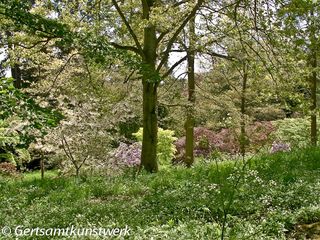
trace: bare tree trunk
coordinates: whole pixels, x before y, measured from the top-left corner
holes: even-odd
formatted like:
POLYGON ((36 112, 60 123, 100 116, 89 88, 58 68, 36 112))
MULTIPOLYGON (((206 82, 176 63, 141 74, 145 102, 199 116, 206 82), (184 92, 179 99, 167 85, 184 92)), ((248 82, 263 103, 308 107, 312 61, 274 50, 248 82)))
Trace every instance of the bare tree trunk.
POLYGON ((317 146, 317 140, 318 142, 317 135, 317 117, 316 113, 317 107, 317 69, 316 71, 317 65, 317 51, 316 36, 316 32, 315 34, 316 29, 313 10, 311 12, 312 22, 310 34, 311 46, 310 45, 311 55, 310 64, 312 68, 312 73, 310 77, 310 81, 311 87, 310 85, 311 95, 311 143, 313 146, 317 146))
POLYGON ((313 53, 312 66, 313 70, 311 78, 311 99, 312 103, 311 108, 311 142, 313 146, 317 146, 318 137, 317 136, 317 117, 316 113, 317 107, 317 75, 316 71, 317 63, 316 53, 313 53))
POLYGON ((44 173, 45 169, 44 164, 44 155, 42 154, 40 162, 41 175, 41 179, 44 179, 44 173))
POLYGON ((16 88, 20 89, 22 86, 22 76, 20 66, 18 64, 14 64, 11 68, 11 74, 13 79, 14 77, 14 81, 13 83, 15 87, 16 88))
POLYGON ((240 152, 242 157, 244 158, 246 153, 247 140, 246 131, 246 124, 245 120, 246 108, 246 93, 248 76, 247 71, 247 64, 245 61, 243 64, 243 73, 241 97, 241 110, 240 137, 240 152))
MULTIPOLYGON (((144 43, 143 47, 144 57, 144 63, 145 65, 142 73, 143 93, 143 139, 142 143, 141 164, 148 172, 158 172, 157 153, 157 135, 158 131, 157 120, 157 91, 158 85, 155 73, 156 73, 156 54, 157 46, 156 31, 155 26, 150 25, 144 29, 144 43)), ((143 1, 143 18, 148 20, 151 11, 150 8, 154 5, 154 1, 151 0, 147 1, 143 1)))
POLYGON ((142 144, 141 163, 144 168, 149 172, 158 172, 157 155, 157 134, 158 130, 157 123, 157 115, 156 111, 157 103, 157 88, 154 83, 150 83, 146 80, 144 80, 143 85, 143 139, 142 144))
POLYGON ((80 172, 80 168, 78 167, 76 167, 76 178, 79 178, 80 172))
POLYGON ((194 163, 194 129, 195 121, 194 117, 195 107, 195 52, 194 48, 195 48, 194 44, 195 30, 195 16, 189 21, 189 48, 187 52, 188 56, 187 58, 188 62, 188 97, 187 118, 185 124, 186 135, 185 156, 185 162, 188 168, 194 163))

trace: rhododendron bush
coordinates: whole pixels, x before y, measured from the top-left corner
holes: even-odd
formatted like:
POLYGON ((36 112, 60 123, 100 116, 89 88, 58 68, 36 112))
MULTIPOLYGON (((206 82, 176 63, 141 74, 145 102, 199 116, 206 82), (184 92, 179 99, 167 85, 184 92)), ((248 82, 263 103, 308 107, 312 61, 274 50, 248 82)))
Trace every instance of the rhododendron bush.
MULTIPOLYGON (((210 130, 202 127, 198 127, 194 129, 195 143, 194 154, 198 157, 209 157, 212 152, 217 150, 218 151, 230 154, 236 154, 240 152, 239 129, 234 129, 226 128, 216 132, 210 130)), ((246 127, 246 134, 248 138, 249 142, 247 146, 247 151, 254 152, 259 151, 261 147, 271 144, 272 141, 271 134, 275 129, 274 125, 270 122, 256 122, 246 127)), ((183 161, 185 152, 185 136, 174 142, 177 149, 176 160, 179 161, 183 161)))
POLYGON ((137 142, 130 145, 130 144, 123 143, 121 142, 119 146, 112 154, 112 158, 114 158, 115 162, 116 165, 122 167, 135 167, 140 165, 141 159, 141 144, 137 142))

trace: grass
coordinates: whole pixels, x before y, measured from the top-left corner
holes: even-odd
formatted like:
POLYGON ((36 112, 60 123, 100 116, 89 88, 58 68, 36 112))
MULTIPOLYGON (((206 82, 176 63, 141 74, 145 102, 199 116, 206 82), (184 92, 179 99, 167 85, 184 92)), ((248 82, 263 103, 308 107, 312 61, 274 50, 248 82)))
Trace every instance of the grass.
MULTIPOLYGON (((36 180, 37 179, 41 179, 41 174, 40 170, 38 171, 28 172, 23 175, 23 179, 26 181, 36 180)), ((44 173, 44 177, 47 178, 51 178, 58 177, 58 172, 54 170, 49 170, 51 171, 47 171, 44 173)))
MULTIPOLYGON (((58 178, 55 173, 47 173, 45 179, 41 180, 38 174, 28 174, 22 179, 9 179, 0 181, 0 229, 4 226, 13 227, 17 226, 51 228, 74 226, 83 227, 124 227, 128 225, 131 230, 130 239, 220 239, 222 234, 227 239, 304 239, 310 233, 299 230, 298 226, 305 224, 312 224, 320 221, 320 149, 313 149, 262 157, 251 160, 250 167, 245 168, 239 163, 235 166, 234 162, 227 162, 195 165, 191 170, 180 167, 165 169, 157 174, 143 174, 134 179, 131 174, 115 177, 92 177, 78 181, 73 178, 58 178)), ((33 236, 29 238, 25 237, 21 239, 37 239, 33 236)), ((0 235, 0 239, 10 239, 5 237, 0 235)))

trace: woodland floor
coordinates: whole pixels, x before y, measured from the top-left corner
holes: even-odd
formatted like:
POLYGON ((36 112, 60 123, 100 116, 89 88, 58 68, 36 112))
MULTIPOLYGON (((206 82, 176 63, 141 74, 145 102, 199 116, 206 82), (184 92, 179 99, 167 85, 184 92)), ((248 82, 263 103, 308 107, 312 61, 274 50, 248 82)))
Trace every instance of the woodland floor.
MULTIPOLYGON (((71 177, 57 177, 55 173, 47 174, 45 179, 41 180, 38 174, 27 174, 24 178, 10 179, 0 179, 0 228, 7 226, 12 228, 19 225, 30 227, 52 228, 73 226, 84 227, 123 227, 128 226, 131 230, 131 235, 125 239, 221 239, 221 234, 226 239, 319 239, 320 223, 320 149, 315 149, 255 158, 244 167, 242 163, 229 162, 213 163, 199 163, 190 169, 179 167, 164 169, 156 174, 142 174, 136 177, 131 172, 115 177, 92 176, 76 180, 71 177)), ((18 239, 37 239, 33 236, 29 238, 25 237, 18 239)), ((10 237, 4 237, 0 235, 0 239, 10 239, 10 237)))

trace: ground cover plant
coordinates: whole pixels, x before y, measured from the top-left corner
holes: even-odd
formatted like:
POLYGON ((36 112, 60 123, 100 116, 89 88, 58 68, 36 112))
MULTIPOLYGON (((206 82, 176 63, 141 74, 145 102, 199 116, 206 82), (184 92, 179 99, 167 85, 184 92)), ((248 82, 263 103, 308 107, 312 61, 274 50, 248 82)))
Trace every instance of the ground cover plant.
POLYGON ((241 162, 237 163, 230 161, 206 165, 199 163, 191 169, 186 169, 180 166, 170 169, 163 169, 160 174, 154 175, 142 174, 133 179, 131 175, 124 175, 106 178, 102 177, 93 177, 77 181, 72 177, 60 178, 53 174, 42 180, 35 174, 27 174, 22 178, 12 179, 4 178, 0 183, 1 192, 0 203, 0 226, 19 226, 65 227, 72 225, 86 227, 90 226, 105 227, 122 227, 128 225, 132 231, 128 239, 161 239, 165 236, 170 239, 220 239, 224 223, 224 239, 301 239, 314 236, 318 233, 302 228, 320 221, 320 212, 319 207, 320 197, 319 193, 320 187, 320 153, 319 149, 309 149, 304 151, 286 153, 277 153, 273 155, 253 158, 245 168, 241 162))
POLYGON ((120 239, 258 239, 320 239, 319 127, 319 104, 320 4, 319 0, 118 0, 0 0, 0 239, 107 239, 111 235, 120 239), (77 234, 69 229, 78 228, 77 234))

